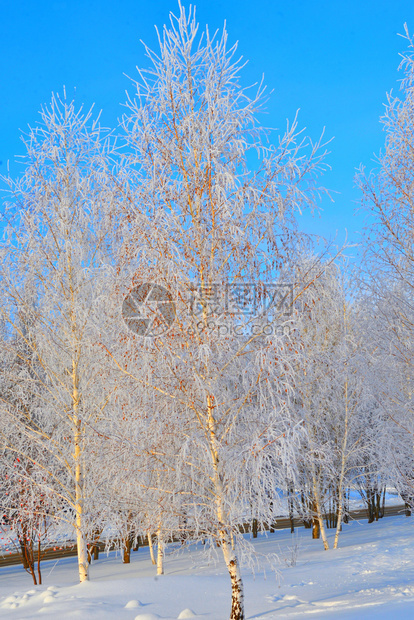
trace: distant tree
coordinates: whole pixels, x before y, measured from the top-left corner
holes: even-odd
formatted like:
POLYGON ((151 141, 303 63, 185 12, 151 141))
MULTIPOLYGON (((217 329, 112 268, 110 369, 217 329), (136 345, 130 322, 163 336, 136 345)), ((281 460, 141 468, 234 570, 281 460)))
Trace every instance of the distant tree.
POLYGON ((377 344, 381 348, 388 372, 394 379, 393 384, 388 383, 379 391, 381 408, 398 426, 390 436, 391 457, 394 462, 393 472, 399 471, 402 488, 413 474, 407 472, 411 468, 412 458, 413 409, 412 402, 414 372, 414 308, 413 301, 414 279, 414 55, 414 46, 406 26, 407 51, 403 54, 400 69, 404 70, 400 95, 389 94, 382 122, 386 133, 385 148, 378 158, 378 167, 367 174, 362 168, 356 178, 362 193, 363 205, 367 211, 367 225, 365 238, 364 283, 374 301, 373 305, 377 327, 377 344))
POLYGON ((36 368, 36 363, 30 347, 25 344, 28 337, 24 319, 20 316, 18 322, 20 330, 24 336, 11 335, 5 330, 0 346, 1 363, 0 376, 0 447, 1 451, 0 464, 0 505, 3 536, 21 557, 24 568, 31 574, 35 585, 41 582, 41 574, 40 563, 42 555, 41 544, 45 541, 54 517, 55 507, 44 484, 45 477, 36 464, 42 453, 41 442, 28 442, 26 429, 30 428, 33 433, 42 433, 37 412, 43 401, 33 388, 34 379, 40 368, 36 368), (35 570, 35 560, 37 559, 37 577, 35 570))
POLYGON ((322 536, 325 549, 329 546, 324 524, 336 528, 334 548, 338 546, 338 537, 346 511, 346 491, 357 484, 362 489, 368 489, 365 498, 370 507, 374 489, 382 489, 381 464, 377 457, 383 444, 383 420, 378 403, 378 390, 380 383, 378 373, 379 360, 385 360, 378 353, 370 314, 364 302, 359 300, 347 274, 335 263, 317 264, 308 257, 297 267, 298 278, 302 273, 315 274, 322 271, 302 295, 294 335, 295 346, 303 353, 298 362, 295 385, 295 396, 291 405, 296 411, 296 420, 303 420, 304 433, 297 463, 298 469, 296 507, 305 519, 313 519, 313 537, 322 536))

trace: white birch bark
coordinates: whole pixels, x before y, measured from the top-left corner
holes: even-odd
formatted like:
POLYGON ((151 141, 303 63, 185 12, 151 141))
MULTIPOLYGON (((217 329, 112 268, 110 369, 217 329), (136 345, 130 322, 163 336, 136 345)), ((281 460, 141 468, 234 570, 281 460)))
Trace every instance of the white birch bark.
POLYGON ((147 534, 149 549, 150 553, 151 561, 153 565, 156 565, 156 561, 155 559, 153 546, 152 535, 150 531, 148 531, 147 534))
POLYGON ((232 592, 231 607, 230 620, 244 620, 245 616, 244 611, 244 594, 242 578, 237 557, 231 546, 227 537, 223 536, 221 540, 221 544, 223 552, 224 559, 230 576, 232 592))
MULTIPOLYGON (((349 413, 348 390, 348 381, 346 377, 345 383, 344 400, 344 428, 343 439, 341 445, 341 465, 338 483, 338 504, 337 525, 335 535, 333 548, 337 550, 339 537, 342 525, 343 505, 343 489, 347 457, 349 422, 349 413)), ((344 323, 346 328, 346 310, 344 304, 344 323)))
POLYGON ((326 532, 323 516, 321 508, 321 502, 320 498, 319 485, 316 474, 314 465, 312 466, 313 472, 313 491, 314 503, 316 511, 317 518, 319 523, 320 531, 325 551, 329 549, 329 545, 326 532))
MULTIPOLYGON (((244 620, 244 597, 243 584, 237 556, 235 552, 232 548, 232 541, 225 529, 219 529, 218 533, 224 559, 230 576, 232 592, 230 620, 244 620)), ((223 507, 224 493, 223 485, 219 468, 219 458, 216 433, 216 422, 214 418, 214 407, 212 397, 208 395, 207 400, 208 422, 208 427, 210 439, 210 452, 214 474, 214 481, 216 500, 216 510, 218 522, 221 528, 226 519, 223 507)))
POLYGON ((157 575, 163 575, 164 573, 164 563, 163 565, 164 555, 163 542, 161 528, 159 528, 157 534, 157 575))

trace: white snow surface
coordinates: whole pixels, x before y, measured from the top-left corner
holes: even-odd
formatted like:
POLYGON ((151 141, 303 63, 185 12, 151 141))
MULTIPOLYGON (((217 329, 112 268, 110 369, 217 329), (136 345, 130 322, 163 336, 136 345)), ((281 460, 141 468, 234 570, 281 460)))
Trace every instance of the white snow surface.
MULTIPOLYGON (((275 552, 279 553, 281 575, 279 581, 271 572, 253 574, 244 569, 246 619, 265 620, 285 618, 341 618, 410 619, 414 617, 414 518, 398 516, 385 518, 372 524, 354 522, 343 527, 339 549, 324 551, 320 540, 311 540, 309 530, 300 527, 293 536, 285 529, 256 539, 255 544, 260 553, 275 552)), ((132 554, 131 565, 124 565, 116 554, 102 555, 91 567, 91 581, 81 584, 77 583, 77 559, 73 558, 43 562, 44 586, 33 586, 31 578, 20 565, 0 568, 0 618, 16 619, 47 618, 61 620, 79 618, 142 620, 192 618, 207 620, 228 620, 230 608, 230 584, 223 561, 208 560, 200 545, 176 554, 167 554, 165 565, 166 574, 157 578, 146 547, 132 554)), ((334 532, 329 530, 331 543, 334 532)))

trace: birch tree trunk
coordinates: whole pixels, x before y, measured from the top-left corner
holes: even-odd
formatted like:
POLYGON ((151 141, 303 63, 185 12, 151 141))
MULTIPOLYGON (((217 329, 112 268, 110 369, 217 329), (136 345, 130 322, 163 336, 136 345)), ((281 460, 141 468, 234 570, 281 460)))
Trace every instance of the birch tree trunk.
MULTIPOLYGON (((80 381, 78 368, 79 360, 79 347, 77 329, 74 276, 73 272, 72 255, 70 249, 67 255, 67 269, 69 280, 70 310, 71 343, 72 347, 72 396, 73 410, 74 448, 75 498, 75 522, 78 560, 79 578, 81 583, 89 580, 89 565, 87 544, 84 533, 83 500, 84 496, 83 489, 82 463, 83 439, 84 427, 83 429, 79 409, 81 396, 79 386, 80 381)), ((69 241, 70 235, 69 230, 66 230, 66 236, 69 241)))
POLYGON ((154 555, 153 544, 152 539, 152 535, 150 531, 148 531, 147 535, 150 554, 151 560, 153 565, 156 565, 156 563, 154 555))
POLYGON ((163 549, 163 543, 162 536, 161 527, 158 528, 157 537, 157 575, 164 575, 163 556, 164 556, 163 549))
POLYGON ((223 535, 221 539, 221 544, 224 558, 231 580, 232 595, 230 620, 244 620, 245 617, 244 612, 244 599, 243 584, 237 557, 231 546, 227 536, 223 535))
MULTIPOLYGON (((232 593, 230 620, 244 620, 244 599, 243 584, 238 561, 237 556, 231 544, 231 538, 223 527, 219 532, 219 539, 222 549, 225 562, 230 576, 232 593)), ((224 494, 223 485, 219 469, 219 458, 217 445, 216 428, 216 422, 214 418, 214 408, 212 396, 208 395, 207 400, 208 422, 208 426, 210 438, 210 452, 213 466, 217 516, 219 524, 223 524, 225 516, 223 506, 223 498, 224 494)))
POLYGON ((340 496, 339 500, 337 518, 337 524, 333 548, 337 550, 339 536, 340 530, 341 532, 342 522, 343 506, 342 501, 340 496))
MULTIPOLYGON (((348 413, 349 415, 348 406, 348 382, 346 379, 345 384, 345 427, 341 450, 341 468, 338 486, 338 503, 337 524, 333 548, 337 550, 339 535, 342 525, 343 503, 343 486, 345 474, 346 458, 346 453, 348 437, 348 413)), ((344 318, 345 316, 345 310, 344 312, 344 318)))
POLYGON ((319 523, 319 527, 324 547, 325 551, 329 549, 329 544, 327 538, 321 507, 320 497, 318 485, 315 472, 313 472, 313 483, 314 505, 317 519, 319 523))
POLYGON ((124 538, 123 543, 123 563, 128 564, 130 563, 130 559, 132 544, 131 540, 129 536, 128 536, 124 538))
POLYGON ((81 441, 82 435, 81 422, 78 418, 78 396, 76 372, 74 372, 74 419, 75 439, 74 444, 75 448, 74 452, 75 470, 75 521, 78 559, 79 579, 81 583, 85 581, 89 580, 89 568, 87 544, 83 531, 83 496, 82 481, 81 458, 81 441))

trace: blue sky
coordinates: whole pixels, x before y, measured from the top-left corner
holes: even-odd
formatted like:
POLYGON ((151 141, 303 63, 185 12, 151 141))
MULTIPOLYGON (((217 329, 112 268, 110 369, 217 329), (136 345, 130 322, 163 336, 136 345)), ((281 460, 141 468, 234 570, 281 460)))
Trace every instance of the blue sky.
MULTIPOLYGON (((354 215, 359 192, 353 187, 354 170, 362 163, 369 168, 373 166, 373 158, 383 145, 385 135, 379 122, 387 92, 399 88, 399 53, 407 48, 406 41, 399 36, 405 22, 414 34, 414 2, 410 0, 259 0, 255 2, 240 0, 200 0, 196 3, 198 19, 203 27, 208 22, 210 30, 221 27, 226 19, 230 42, 239 41, 239 51, 248 62, 243 79, 246 85, 256 81, 264 74, 265 82, 273 92, 262 124, 283 128, 287 118, 292 118, 299 107, 299 122, 315 140, 324 128, 328 138, 334 137, 327 160, 333 170, 325 175, 324 185, 337 192, 334 203, 323 200, 321 216, 303 215, 302 226, 305 230, 342 242, 347 228, 349 241, 356 241, 363 224, 362 216, 354 215)), ((125 75, 135 76, 135 66, 147 65, 140 38, 151 47, 156 47, 155 23, 159 28, 166 22, 170 11, 177 12, 176 0, 0 0, 0 172, 4 174, 9 160, 12 173, 17 174, 19 168, 14 162, 15 156, 24 152, 19 132, 37 121, 39 106, 49 101, 51 92, 60 92, 64 84, 69 94, 76 88, 76 100, 88 106, 95 102, 97 110, 102 109, 102 122, 110 127, 116 124, 129 82, 125 75)))

